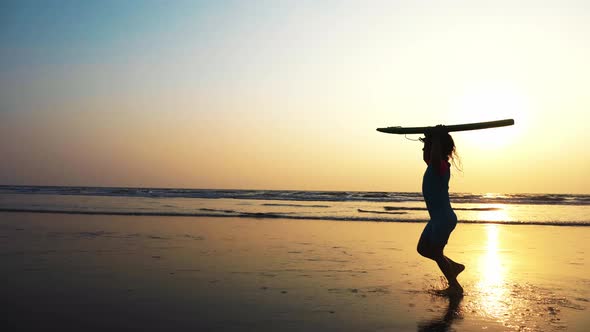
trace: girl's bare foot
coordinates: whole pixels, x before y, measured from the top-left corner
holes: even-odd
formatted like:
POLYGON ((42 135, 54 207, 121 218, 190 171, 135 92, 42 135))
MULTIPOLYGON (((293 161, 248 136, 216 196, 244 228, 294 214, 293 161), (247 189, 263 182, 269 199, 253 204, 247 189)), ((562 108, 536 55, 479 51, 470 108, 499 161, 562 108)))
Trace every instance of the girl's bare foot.
POLYGON ((455 278, 462 272, 464 271, 465 267, 465 265, 458 263, 453 262, 453 267, 455 278))

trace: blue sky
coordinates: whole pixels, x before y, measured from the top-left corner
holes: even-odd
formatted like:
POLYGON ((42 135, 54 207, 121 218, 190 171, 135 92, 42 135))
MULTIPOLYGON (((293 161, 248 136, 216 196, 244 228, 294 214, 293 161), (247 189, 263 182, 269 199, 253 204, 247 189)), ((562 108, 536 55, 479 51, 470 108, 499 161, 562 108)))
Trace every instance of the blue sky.
POLYGON ((464 176, 457 177, 453 188, 458 191, 557 192, 587 192, 590 157, 576 144, 590 139, 585 123, 590 100, 586 91, 590 80, 590 43, 590 5, 582 1, 441 1, 24 1, 2 2, 0 28, 0 153, 7 161, 0 166, 0 184, 108 185, 208 188, 386 190, 418 191, 422 167, 420 147, 402 138, 375 133, 374 128, 393 125, 425 125, 516 118, 516 127, 462 134, 456 137, 464 162, 464 176), (548 154, 553 157, 531 170, 527 162, 548 154), (557 180, 553 176, 556 169, 565 176, 557 180))

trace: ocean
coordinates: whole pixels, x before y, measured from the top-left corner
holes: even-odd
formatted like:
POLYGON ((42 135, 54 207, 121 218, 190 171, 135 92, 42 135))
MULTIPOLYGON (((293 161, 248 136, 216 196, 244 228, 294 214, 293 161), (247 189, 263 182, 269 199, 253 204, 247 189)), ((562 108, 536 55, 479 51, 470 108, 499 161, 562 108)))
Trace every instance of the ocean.
MULTIPOLYGON (((137 188, 88 187, 38 186, 12 186, 2 185, 0 189, 0 211, 9 212, 61 213, 74 214, 119 215, 206 217, 237 217, 241 218, 318 220, 360 222, 427 222, 428 215, 421 193, 415 192, 305 191, 277 190, 249 190, 137 188)), ((556 194, 451 193, 451 201, 460 223, 483 223, 570 226, 590 226, 590 195, 556 194)))

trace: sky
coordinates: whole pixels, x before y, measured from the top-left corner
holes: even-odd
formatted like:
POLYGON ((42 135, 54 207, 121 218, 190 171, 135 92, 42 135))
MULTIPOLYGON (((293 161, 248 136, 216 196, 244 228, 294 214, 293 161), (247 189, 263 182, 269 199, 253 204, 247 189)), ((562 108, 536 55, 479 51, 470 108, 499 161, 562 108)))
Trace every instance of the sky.
POLYGON ((515 126, 454 134, 462 170, 453 169, 451 192, 544 193, 590 193, 590 133, 587 120, 590 103, 590 1, 300 1, 1 1, 0 15, 0 184, 311 190, 420 191, 424 168, 421 144, 401 136, 378 133, 376 127, 451 124, 514 118, 515 126))

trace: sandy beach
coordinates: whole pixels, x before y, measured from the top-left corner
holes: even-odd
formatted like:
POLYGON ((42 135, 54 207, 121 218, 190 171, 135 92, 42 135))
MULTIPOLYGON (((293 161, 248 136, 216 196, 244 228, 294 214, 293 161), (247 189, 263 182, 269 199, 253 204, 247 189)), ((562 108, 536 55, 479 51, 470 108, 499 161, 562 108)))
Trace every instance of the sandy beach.
POLYGON ((590 228, 576 227, 459 224, 452 236, 446 251, 447 255, 468 267, 458 278, 465 288, 465 296, 458 301, 439 296, 433 291, 444 287, 436 264, 416 254, 415 245, 424 224, 415 223, 338 222, 277 219, 99 216, 29 213, 0 213, 0 245, 4 325, 12 331, 57 328, 64 330, 127 330, 160 331, 171 330, 280 331, 447 331, 586 331, 590 326, 590 272, 585 258, 590 251, 590 228))

